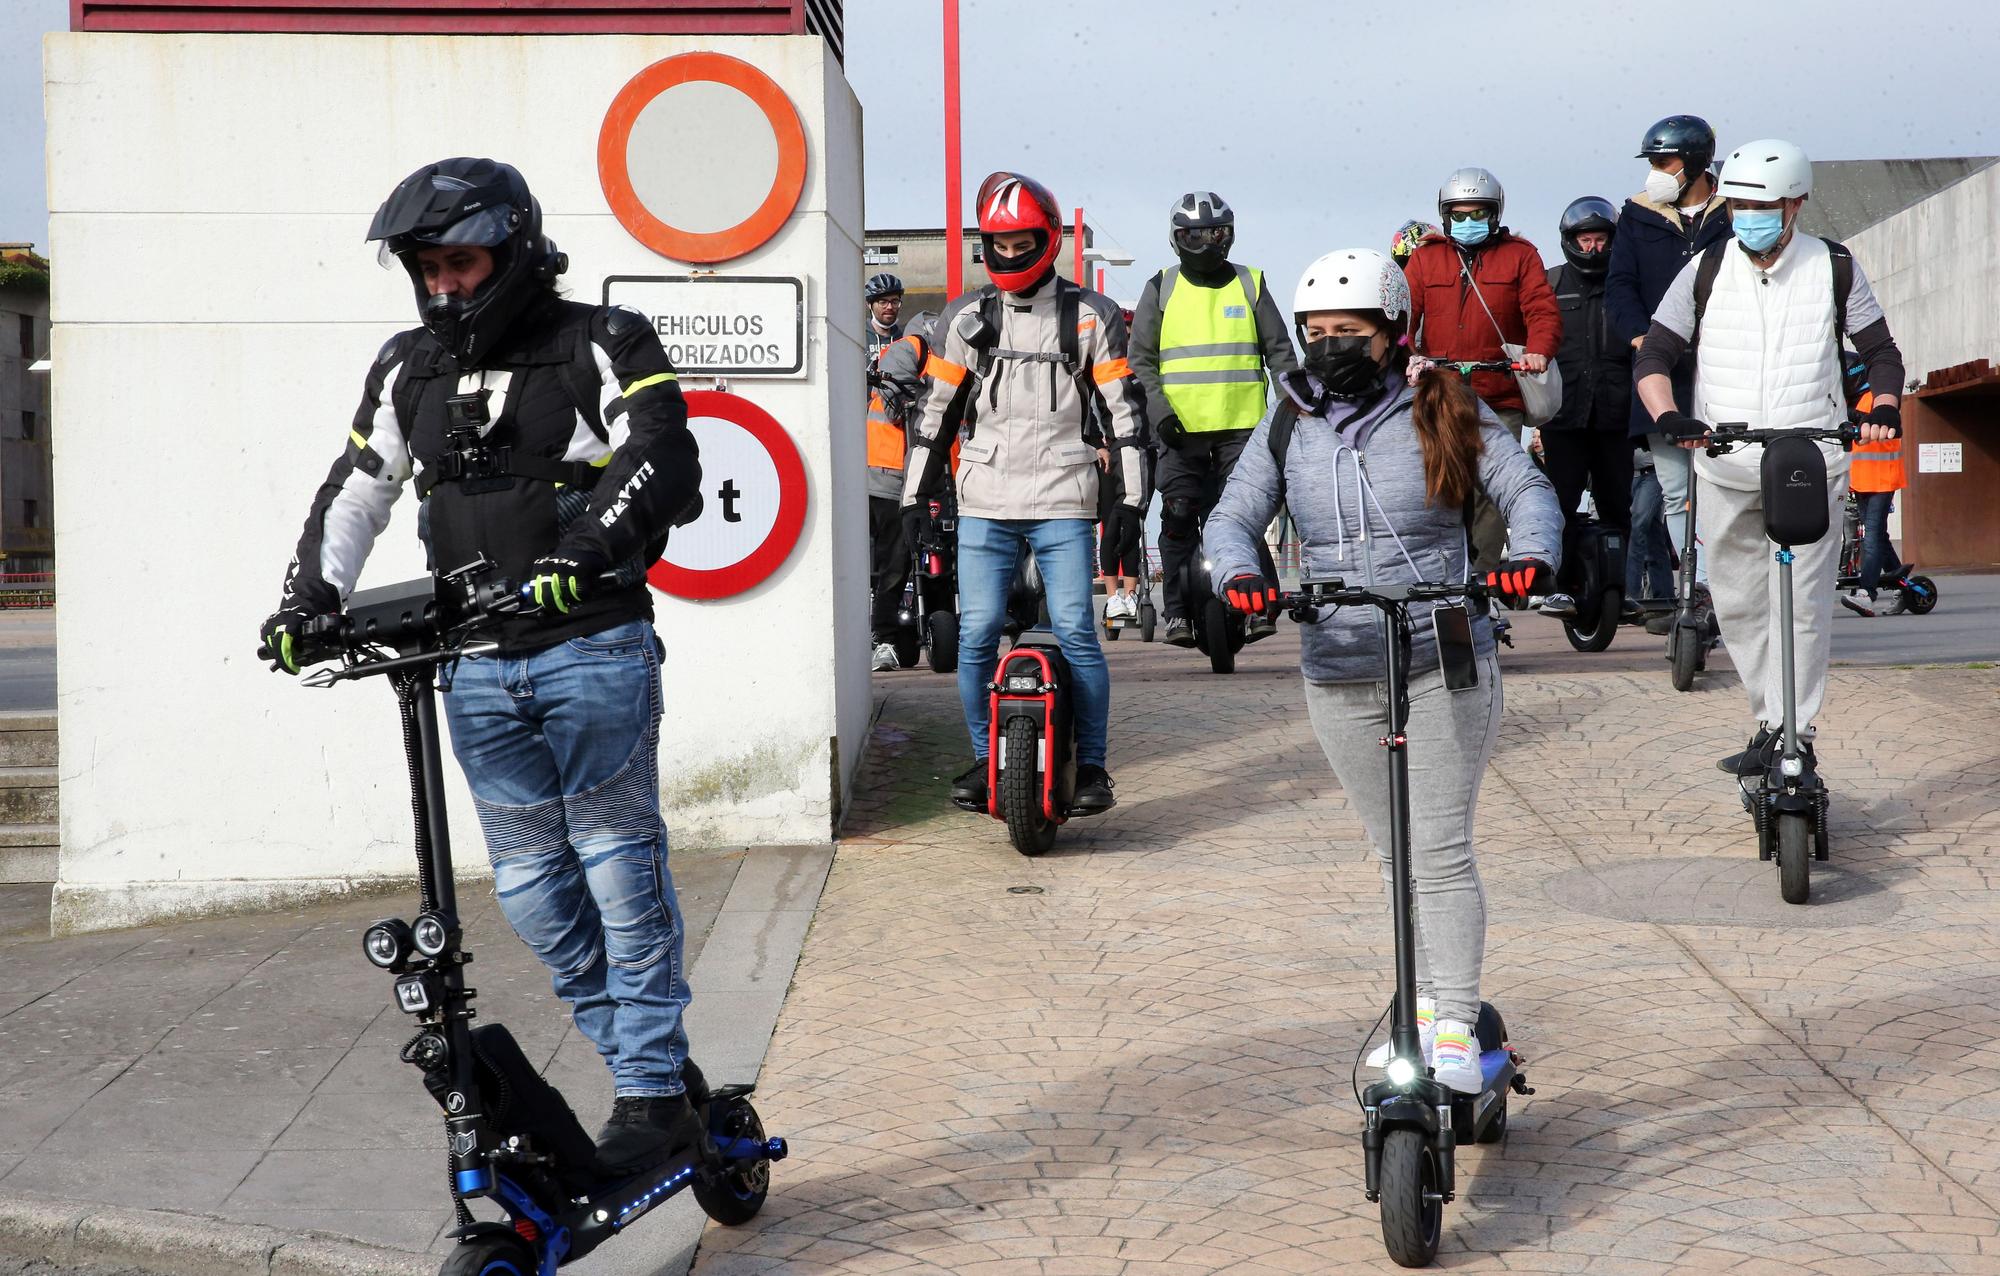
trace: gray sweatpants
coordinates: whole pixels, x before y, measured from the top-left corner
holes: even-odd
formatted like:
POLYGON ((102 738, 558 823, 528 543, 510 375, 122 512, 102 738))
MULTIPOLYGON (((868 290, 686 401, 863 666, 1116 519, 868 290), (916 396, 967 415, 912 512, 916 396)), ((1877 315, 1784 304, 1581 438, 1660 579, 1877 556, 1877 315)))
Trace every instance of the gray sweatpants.
MULTIPOLYGON (((1477 794, 1496 741, 1503 703, 1497 657, 1489 654, 1479 661, 1480 686, 1460 692, 1447 691, 1438 668, 1413 670, 1407 731, 1411 845, 1419 941, 1416 958, 1419 993, 1436 998, 1438 1019, 1476 1022, 1485 931, 1485 901, 1471 845, 1477 794)), ((1305 685, 1308 713, 1319 742, 1348 799, 1361 818, 1378 855, 1385 891, 1391 890, 1388 754, 1379 742, 1388 727, 1386 683, 1324 683, 1305 685)))
MULTIPOLYGON (((1776 728, 1782 721, 1783 698, 1782 655, 1779 644, 1780 576, 1774 546, 1765 532, 1761 492, 1720 486, 1698 475, 1698 532, 1710 567, 1709 582, 1716 615, 1731 660, 1748 694, 1751 710, 1760 724, 1776 728)), ((1848 484, 1844 475, 1829 482, 1829 531, 1816 544, 1793 546, 1793 640, 1797 690, 1797 723, 1802 734, 1810 728, 1823 706, 1828 668, 1842 513, 1848 484)))

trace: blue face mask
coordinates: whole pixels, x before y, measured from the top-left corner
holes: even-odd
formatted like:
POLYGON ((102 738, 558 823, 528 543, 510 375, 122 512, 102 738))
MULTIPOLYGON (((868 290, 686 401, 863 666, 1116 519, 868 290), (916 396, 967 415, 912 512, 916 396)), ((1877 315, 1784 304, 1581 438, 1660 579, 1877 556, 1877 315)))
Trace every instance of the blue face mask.
POLYGON ((1487 220, 1468 220, 1461 222, 1454 221, 1449 224, 1449 233, 1452 239, 1461 245, 1472 246, 1481 243, 1489 237, 1490 225, 1487 220))
POLYGON ((1753 253, 1762 254, 1776 244, 1784 231, 1784 216, 1782 210, 1745 210, 1732 213, 1732 228, 1739 241, 1753 253))

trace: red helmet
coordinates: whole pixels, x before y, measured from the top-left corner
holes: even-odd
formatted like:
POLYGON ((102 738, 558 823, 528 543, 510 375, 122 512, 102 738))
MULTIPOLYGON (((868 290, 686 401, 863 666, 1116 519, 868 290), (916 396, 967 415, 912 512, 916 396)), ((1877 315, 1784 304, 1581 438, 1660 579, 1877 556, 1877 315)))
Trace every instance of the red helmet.
POLYGON ((1008 292, 1022 292, 1037 286, 1052 269, 1063 239, 1063 222, 1054 196, 1043 185, 1021 174, 1003 171, 991 174, 981 185, 977 199, 977 213, 985 268, 996 287, 1008 292), (1007 257, 995 251, 993 235, 1025 231, 1035 236, 1035 245, 1028 253, 1007 257))

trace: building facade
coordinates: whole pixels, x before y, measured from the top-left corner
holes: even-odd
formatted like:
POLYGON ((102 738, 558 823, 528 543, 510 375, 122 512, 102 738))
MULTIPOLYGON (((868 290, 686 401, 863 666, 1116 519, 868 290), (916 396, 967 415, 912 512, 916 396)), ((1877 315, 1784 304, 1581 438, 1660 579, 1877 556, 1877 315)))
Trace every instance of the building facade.
POLYGON ((54 571, 50 377, 31 366, 49 355, 49 262, 34 252, 32 244, 0 244, 0 576, 54 571))

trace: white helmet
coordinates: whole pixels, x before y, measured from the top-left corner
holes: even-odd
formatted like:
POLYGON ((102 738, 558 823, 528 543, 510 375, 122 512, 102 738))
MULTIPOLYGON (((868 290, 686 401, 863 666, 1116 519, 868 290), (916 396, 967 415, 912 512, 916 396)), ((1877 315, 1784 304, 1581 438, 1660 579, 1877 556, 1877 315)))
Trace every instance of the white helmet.
POLYGON ((1731 152, 1723 162, 1719 191, 1723 197, 1762 201, 1772 201, 1808 195, 1812 184, 1812 164, 1802 148, 1790 142, 1774 139, 1764 139, 1748 143, 1731 152))
POLYGON ((1371 249, 1342 249, 1322 255, 1308 267, 1295 290, 1292 310, 1296 321, 1302 322, 1305 314, 1328 311, 1380 311, 1392 321, 1406 316, 1410 308, 1410 293, 1403 271, 1390 256, 1371 249))

